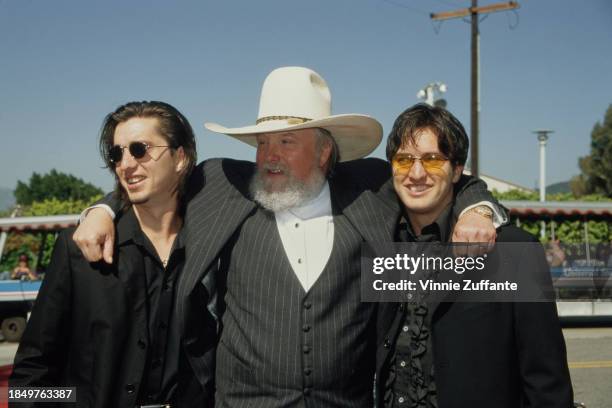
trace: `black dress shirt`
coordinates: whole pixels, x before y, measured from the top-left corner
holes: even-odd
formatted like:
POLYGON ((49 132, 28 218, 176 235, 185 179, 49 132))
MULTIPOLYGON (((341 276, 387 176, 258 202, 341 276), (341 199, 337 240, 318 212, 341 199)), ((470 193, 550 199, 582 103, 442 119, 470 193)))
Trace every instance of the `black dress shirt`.
MULTIPOLYGON (((395 349, 391 356, 390 365, 390 371, 386 387, 385 400, 387 406, 400 407, 437 408, 437 403, 434 376, 431 330, 431 316, 425 297, 402 305, 399 310, 404 312, 403 320, 397 339, 395 349)), ((422 229, 420 235, 416 235, 406 217, 401 220, 397 232, 396 241, 403 242, 448 242, 452 225, 454 225, 450 204, 433 223, 426 226, 422 229)))
POLYGON ((176 237, 165 268, 151 241, 143 232, 132 208, 125 213, 125 221, 116 227, 124 230, 118 235, 123 238, 116 244, 120 245, 137 245, 143 257, 144 273, 147 294, 148 334, 149 347, 138 400, 142 404, 162 403, 172 401, 177 387, 177 380, 179 368, 180 344, 178 321, 174 316, 174 306, 175 288, 178 277, 183 267, 185 254, 182 228, 176 237))

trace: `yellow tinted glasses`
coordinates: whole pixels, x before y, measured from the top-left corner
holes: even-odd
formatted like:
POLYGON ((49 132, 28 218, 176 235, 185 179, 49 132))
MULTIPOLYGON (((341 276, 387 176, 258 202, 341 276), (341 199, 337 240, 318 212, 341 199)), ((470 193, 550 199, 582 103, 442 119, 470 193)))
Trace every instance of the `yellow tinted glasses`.
POLYGON ((448 158, 439 153, 427 153, 419 157, 410 154, 398 153, 392 158, 392 166, 395 175, 407 175, 416 161, 419 160, 427 173, 428 172, 439 170, 443 167, 445 162, 449 160, 448 158))

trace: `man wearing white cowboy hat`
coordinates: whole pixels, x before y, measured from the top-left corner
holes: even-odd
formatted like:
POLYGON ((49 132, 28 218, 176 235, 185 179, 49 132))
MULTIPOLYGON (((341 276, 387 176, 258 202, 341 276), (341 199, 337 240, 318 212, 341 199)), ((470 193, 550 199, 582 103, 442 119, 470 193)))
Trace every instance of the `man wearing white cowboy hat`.
MULTIPOLYGON (((228 128, 212 123, 205 124, 208 129, 234 137, 257 147, 256 164, 228 159, 215 159, 202 163, 194 172, 190 187, 193 196, 186 211, 186 264, 179 287, 177 309, 181 323, 183 344, 196 374, 210 372, 214 362, 206 358, 212 339, 203 338, 197 327, 198 316, 216 285, 221 306, 214 312, 219 316, 221 329, 216 356, 216 405, 225 407, 350 406, 371 407, 375 358, 376 304, 360 302, 360 252, 363 241, 391 241, 400 212, 396 197, 384 202, 374 194, 391 174, 386 162, 376 159, 357 160, 372 152, 382 139, 382 126, 374 119, 364 115, 331 115, 331 94, 323 78, 311 70, 297 66, 275 69, 265 80, 261 95, 259 116, 255 125, 239 128, 228 128)), ((103 211, 99 210, 87 218, 75 237, 88 259, 96 260, 109 255, 109 247, 100 248, 112 233, 103 211), (108 230, 99 227, 105 221, 108 230)), ((479 242, 494 240, 495 232, 491 220, 472 212, 462 217, 456 237, 479 242)), ((482 182, 465 179, 455 207, 461 209, 491 198, 482 182)))

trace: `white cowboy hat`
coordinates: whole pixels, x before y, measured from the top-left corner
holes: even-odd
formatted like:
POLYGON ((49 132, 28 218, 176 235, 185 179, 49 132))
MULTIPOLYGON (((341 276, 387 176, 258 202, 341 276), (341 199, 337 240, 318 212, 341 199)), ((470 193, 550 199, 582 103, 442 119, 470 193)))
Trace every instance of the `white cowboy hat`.
POLYGON ((262 87, 258 117, 255 125, 236 128, 228 128, 215 123, 205 122, 205 127, 214 132, 228 135, 256 147, 256 134, 312 128, 323 128, 330 132, 338 145, 341 161, 346 161, 365 157, 377 147, 382 139, 382 125, 375 119, 366 115, 355 114, 331 115, 331 93, 324 79, 317 73, 307 68, 299 67, 282 67, 272 71, 266 78, 262 87))

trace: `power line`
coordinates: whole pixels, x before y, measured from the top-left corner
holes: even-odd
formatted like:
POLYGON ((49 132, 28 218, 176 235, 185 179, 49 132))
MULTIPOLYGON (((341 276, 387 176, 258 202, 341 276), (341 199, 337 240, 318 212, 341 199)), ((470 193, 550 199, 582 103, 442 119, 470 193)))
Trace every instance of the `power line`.
POLYGON ((520 20, 520 16, 516 10, 512 10, 512 15, 513 13, 516 19, 516 20, 515 24, 512 24, 511 21, 510 17, 510 13, 505 13, 507 17, 508 21, 508 26, 510 30, 513 30, 517 28, 519 24, 520 20))

